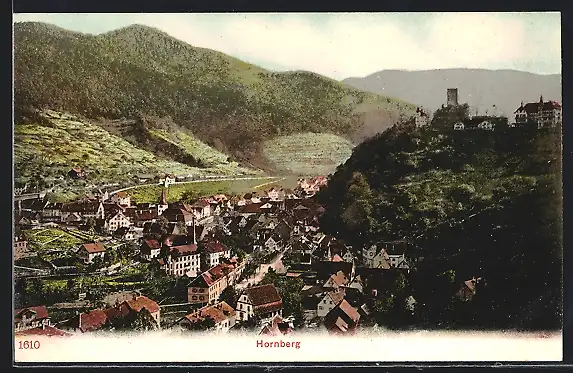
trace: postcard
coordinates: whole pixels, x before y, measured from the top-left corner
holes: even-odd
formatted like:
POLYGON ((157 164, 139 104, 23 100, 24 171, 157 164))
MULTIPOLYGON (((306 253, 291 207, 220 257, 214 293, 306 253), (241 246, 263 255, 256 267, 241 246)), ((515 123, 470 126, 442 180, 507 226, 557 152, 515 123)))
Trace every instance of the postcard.
POLYGON ((14 14, 13 315, 15 363, 182 363, 381 362, 562 361, 563 291, 561 17, 551 13, 346 13, 14 14))

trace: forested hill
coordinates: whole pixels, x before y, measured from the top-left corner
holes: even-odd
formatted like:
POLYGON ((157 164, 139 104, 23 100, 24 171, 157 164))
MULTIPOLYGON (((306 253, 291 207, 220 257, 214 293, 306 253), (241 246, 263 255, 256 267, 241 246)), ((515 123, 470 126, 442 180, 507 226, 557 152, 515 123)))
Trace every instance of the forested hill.
POLYGON ((400 239, 409 240, 408 255, 415 258, 423 257, 411 279, 414 294, 419 304, 424 304, 422 320, 430 326, 493 328, 560 328, 562 243, 561 135, 558 129, 546 131, 510 128, 500 131, 422 131, 406 127, 396 127, 359 145, 345 164, 340 166, 318 198, 327 207, 320 224, 322 229, 361 246, 371 243, 400 239), (457 306, 451 301, 455 287, 474 276, 486 278, 487 287, 478 294, 470 306, 457 306))
POLYGON ((92 35, 76 33, 43 23, 25 22, 14 25, 15 61, 15 101, 17 121, 30 109, 52 109, 70 112, 94 119, 136 119, 146 116, 166 118, 189 130, 200 139, 234 155, 252 160, 260 156, 260 146, 264 140, 287 134, 309 132, 329 132, 357 142, 368 136, 386 129, 401 117, 411 115, 415 107, 405 102, 362 91, 310 72, 274 73, 215 51, 191 46, 160 31, 146 26, 135 25, 100 35, 92 35))

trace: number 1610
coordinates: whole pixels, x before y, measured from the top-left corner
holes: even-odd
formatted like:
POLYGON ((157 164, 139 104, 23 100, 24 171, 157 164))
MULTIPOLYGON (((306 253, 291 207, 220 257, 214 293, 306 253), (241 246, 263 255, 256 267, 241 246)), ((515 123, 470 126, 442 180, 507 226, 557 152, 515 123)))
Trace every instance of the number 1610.
POLYGON ((25 340, 27 341, 18 341, 18 348, 21 349, 39 349, 40 347, 40 341, 36 340, 36 341, 25 340))

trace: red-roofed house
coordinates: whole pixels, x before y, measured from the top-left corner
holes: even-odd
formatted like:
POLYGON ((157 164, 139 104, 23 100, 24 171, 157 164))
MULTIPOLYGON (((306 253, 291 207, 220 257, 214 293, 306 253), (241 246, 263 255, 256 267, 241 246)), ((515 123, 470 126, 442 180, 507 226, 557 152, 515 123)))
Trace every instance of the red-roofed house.
POLYGON ((201 246, 201 250, 203 257, 204 270, 211 268, 219 264, 222 258, 230 258, 231 253, 230 249, 221 243, 217 241, 211 241, 201 246))
POLYGON ((201 266, 200 253, 196 244, 184 244, 186 245, 172 246, 169 251, 169 254, 167 258, 167 274, 173 276, 182 276, 186 275, 190 277, 196 277, 200 271, 201 266))
POLYGON ((323 287, 326 288, 331 288, 336 289, 346 285, 349 281, 348 279, 342 271, 338 271, 336 274, 332 274, 324 284, 323 287))
POLYGON ((552 101, 543 101, 542 95, 539 102, 535 103, 528 103, 524 106, 522 102, 520 107, 515 110, 515 121, 517 125, 522 125, 530 122, 536 124, 538 128, 551 127, 562 123, 562 107, 558 102, 552 101))
POLYGON ((138 313, 144 309, 147 309, 157 324, 158 328, 160 325, 160 308, 158 304, 154 301, 147 297, 143 296, 137 296, 130 300, 124 301, 119 307, 119 311, 121 315, 127 315, 131 313, 138 313))
POLYGON ((324 324, 329 332, 337 334, 354 334, 360 318, 360 315, 356 309, 349 304, 346 300, 342 300, 339 305, 333 308, 325 317, 324 324))
POLYGON ((254 317, 259 320, 277 316, 277 315, 282 316, 282 312, 283 308, 282 299, 273 283, 265 285, 257 286, 245 289, 243 293, 240 297, 237 303, 237 310, 239 313, 239 319, 245 321, 254 317))
POLYGON ((289 323, 285 322, 281 317, 277 315, 270 321, 264 326, 259 334, 261 335, 274 336, 280 336, 288 334, 292 332, 292 328, 290 327, 289 323))
POLYGON ((77 316, 77 324, 73 326, 74 330, 80 330, 82 333, 96 331, 100 329, 104 326, 108 324, 109 320, 105 311, 100 309, 96 309, 86 313, 82 313, 77 316))
POLYGON ((95 258, 99 257, 103 260, 106 250, 102 243, 98 242, 99 243, 89 243, 83 244, 80 248, 78 252, 78 256, 83 259, 87 263, 92 263, 95 258))
POLYGON ((188 290, 188 302, 196 304, 211 304, 217 300, 225 288, 230 285, 233 285, 244 269, 246 262, 238 263, 235 257, 231 260, 223 262, 203 273, 192 281, 189 285, 188 290))
POLYGON ((159 257, 161 249, 161 244, 156 240, 144 240, 141 247, 140 252, 141 255, 143 259, 148 260, 159 257))
POLYGON ((210 319, 214 322, 214 326, 210 329, 214 329, 218 331, 226 332, 236 324, 236 311, 229 305, 223 301, 210 306, 206 306, 194 312, 183 317, 178 323, 181 328, 185 330, 195 329, 203 320, 210 319))
POLYGON ((30 307, 19 309, 14 310, 14 327, 16 332, 36 328, 41 328, 45 326, 50 326, 50 321, 47 309, 45 306, 37 306, 33 307, 30 307))
POLYGON ((15 333, 15 336, 41 336, 56 337, 54 336, 61 337, 68 337, 73 335, 64 331, 51 326, 45 326, 41 327, 30 329, 20 331, 15 333))

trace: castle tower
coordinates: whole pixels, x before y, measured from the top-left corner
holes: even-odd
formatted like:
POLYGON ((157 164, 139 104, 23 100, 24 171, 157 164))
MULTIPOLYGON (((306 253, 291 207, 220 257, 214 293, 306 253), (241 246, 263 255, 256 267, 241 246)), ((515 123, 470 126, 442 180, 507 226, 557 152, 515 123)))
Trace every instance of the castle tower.
POLYGON ((458 89, 456 88, 448 88, 447 91, 447 106, 457 106, 458 104, 458 89))

